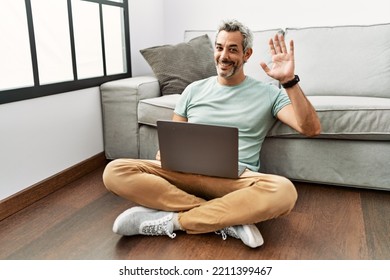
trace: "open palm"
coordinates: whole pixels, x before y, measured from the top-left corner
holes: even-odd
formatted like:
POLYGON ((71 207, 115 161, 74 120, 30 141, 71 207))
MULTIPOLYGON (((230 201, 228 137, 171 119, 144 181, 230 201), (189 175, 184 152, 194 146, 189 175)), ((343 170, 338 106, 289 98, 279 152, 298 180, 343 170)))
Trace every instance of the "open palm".
POLYGON ((283 34, 276 34, 273 40, 272 37, 269 42, 270 51, 272 56, 272 65, 269 67, 263 62, 260 63, 261 66, 266 73, 266 74, 275 79, 280 81, 282 84, 294 78, 294 70, 295 66, 294 61, 294 45, 293 41, 290 41, 290 50, 288 53, 286 46, 283 34))

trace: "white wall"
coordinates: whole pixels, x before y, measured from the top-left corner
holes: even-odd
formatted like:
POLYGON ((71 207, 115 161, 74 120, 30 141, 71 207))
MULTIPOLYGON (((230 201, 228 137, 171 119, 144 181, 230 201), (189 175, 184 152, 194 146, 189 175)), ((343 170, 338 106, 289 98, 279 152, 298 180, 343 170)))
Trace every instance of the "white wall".
POLYGON ((153 46, 165 44, 164 37, 165 33, 164 24, 164 0, 129 0, 129 4, 131 44, 131 49, 132 71, 134 76, 138 76, 151 73, 151 68, 149 67, 140 53, 139 50, 153 46))
POLYGON ((100 95, 97 87, 52 96, 5 104, 0 105, 0 200, 55 174, 90 157, 103 151, 102 120, 100 105, 100 95))

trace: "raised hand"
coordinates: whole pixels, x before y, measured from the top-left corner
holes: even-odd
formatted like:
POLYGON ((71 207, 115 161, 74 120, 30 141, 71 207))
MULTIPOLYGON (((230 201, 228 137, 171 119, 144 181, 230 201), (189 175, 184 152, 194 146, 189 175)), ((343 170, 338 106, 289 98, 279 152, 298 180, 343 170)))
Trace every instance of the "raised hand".
POLYGON ((288 82, 294 78, 294 70, 295 66, 294 59, 294 43, 291 39, 290 44, 290 49, 288 53, 283 34, 276 34, 274 38, 269 40, 269 44, 270 52, 272 56, 272 64, 269 68, 263 61, 260 64, 266 74, 275 79, 280 81, 282 84, 288 82))

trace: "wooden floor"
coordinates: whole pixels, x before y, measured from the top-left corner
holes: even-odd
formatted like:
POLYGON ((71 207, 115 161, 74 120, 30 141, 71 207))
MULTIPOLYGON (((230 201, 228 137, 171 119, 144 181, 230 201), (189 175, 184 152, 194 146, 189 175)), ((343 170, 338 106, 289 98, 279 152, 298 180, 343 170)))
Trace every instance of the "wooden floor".
POLYGON ((248 248, 239 240, 230 237, 224 242, 219 235, 213 233, 201 235, 188 235, 184 233, 178 233, 176 238, 172 240, 166 236, 153 237, 145 236, 122 237, 111 232, 112 224, 117 215, 134 204, 108 193, 101 182, 103 167, 0 222, 0 259, 19 259, 96 260, 141 259, 192 260, 207 259, 211 260, 234 259, 307 260, 325 260, 344 259, 353 260, 390 259, 390 192, 318 185, 302 183, 296 183, 299 195, 297 204, 291 215, 257 224, 266 242, 262 247, 255 249, 248 248))

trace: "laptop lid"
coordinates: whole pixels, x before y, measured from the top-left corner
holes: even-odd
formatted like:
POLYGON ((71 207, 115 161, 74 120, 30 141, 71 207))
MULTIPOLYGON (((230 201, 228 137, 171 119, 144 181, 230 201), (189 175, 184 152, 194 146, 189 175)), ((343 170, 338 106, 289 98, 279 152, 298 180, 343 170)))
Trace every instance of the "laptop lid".
POLYGON ((182 122, 168 121, 157 121, 157 125, 160 153, 162 168, 175 171, 212 176, 230 178, 238 178, 244 170, 239 171, 238 158, 238 128, 182 122))

